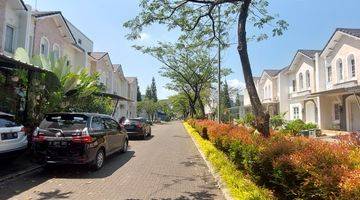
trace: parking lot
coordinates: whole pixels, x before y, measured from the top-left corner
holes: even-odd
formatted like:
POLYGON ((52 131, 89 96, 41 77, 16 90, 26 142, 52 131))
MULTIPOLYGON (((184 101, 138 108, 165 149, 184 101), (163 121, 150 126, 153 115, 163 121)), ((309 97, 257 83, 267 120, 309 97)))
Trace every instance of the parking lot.
POLYGON ((108 158, 103 168, 99 171, 94 172, 83 166, 62 166, 46 169, 41 169, 30 174, 26 175, 1 183, 0 184, 0 199, 170 199, 223 199, 221 192, 218 188, 204 161, 202 159, 193 142, 185 131, 180 122, 173 122, 165 124, 152 126, 152 137, 145 140, 131 140, 129 151, 123 154, 117 153, 108 158))

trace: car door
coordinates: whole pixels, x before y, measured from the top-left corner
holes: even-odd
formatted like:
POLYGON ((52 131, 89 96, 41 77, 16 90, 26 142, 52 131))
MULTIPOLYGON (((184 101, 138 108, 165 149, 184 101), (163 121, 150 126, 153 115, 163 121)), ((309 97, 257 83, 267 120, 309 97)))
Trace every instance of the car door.
POLYGON ((115 132, 115 149, 121 149, 123 146, 125 138, 125 133, 122 129, 118 122, 117 122, 113 119, 111 119, 111 122, 113 129, 115 132))
POLYGON ((119 144, 117 132, 117 127, 114 127, 114 124, 112 119, 110 118, 104 118, 105 127, 108 139, 109 147, 110 152, 114 152, 118 147, 118 142, 119 144))
POLYGON ((100 143, 104 143, 104 144, 106 151, 109 151, 110 149, 110 147, 108 143, 108 137, 106 131, 104 122, 102 118, 100 117, 93 117, 91 123, 91 133, 93 137, 96 137, 99 142, 100 143))

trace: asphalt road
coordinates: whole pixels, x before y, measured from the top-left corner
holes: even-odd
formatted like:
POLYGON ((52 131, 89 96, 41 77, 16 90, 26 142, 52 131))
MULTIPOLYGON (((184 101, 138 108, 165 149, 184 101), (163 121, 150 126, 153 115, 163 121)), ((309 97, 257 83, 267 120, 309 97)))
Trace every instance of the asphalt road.
POLYGON ((124 154, 118 153, 112 156, 107 159, 104 167, 99 171, 93 172, 82 166, 59 166, 55 168, 40 170, 34 173, 13 179, 6 182, 0 183, 0 199, 40 199, 44 200, 51 199, 122 199, 132 200, 139 199, 180 200, 199 199, 203 200, 218 199, 224 199, 205 163, 202 159, 193 142, 184 129, 181 122, 173 122, 165 124, 152 126, 153 136, 146 140, 130 140, 130 150, 124 154))

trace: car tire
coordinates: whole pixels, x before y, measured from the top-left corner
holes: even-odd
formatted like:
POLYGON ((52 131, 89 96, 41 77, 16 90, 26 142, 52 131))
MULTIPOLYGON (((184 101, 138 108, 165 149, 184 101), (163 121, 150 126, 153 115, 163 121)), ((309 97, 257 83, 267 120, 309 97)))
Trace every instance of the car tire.
POLYGON ((92 168, 95 170, 98 170, 102 168, 104 164, 105 158, 105 153, 103 149, 99 149, 94 160, 92 164, 92 168))
POLYGON ((142 137, 143 140, 146 140, 147 136, 147 133, 145 132, 142 137))
POLYGON ((128 140, 126 140, 121 151, 123 153, 127 152, 128 148, 128 140))

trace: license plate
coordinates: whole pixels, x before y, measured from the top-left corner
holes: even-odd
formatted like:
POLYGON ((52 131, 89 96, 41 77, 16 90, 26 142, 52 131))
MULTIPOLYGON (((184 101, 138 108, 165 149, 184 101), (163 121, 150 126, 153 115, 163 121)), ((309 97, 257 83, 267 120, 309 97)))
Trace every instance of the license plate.
POLYGON ((68 146, 68 142, 64 141, 53 141, 49 142, 49 145, 55 147, 67 147, 68 146))
POLYGON ((1 140, 5 140, 16 139, 18 138, 18 134, 16 133, 1 133, 1 140))

